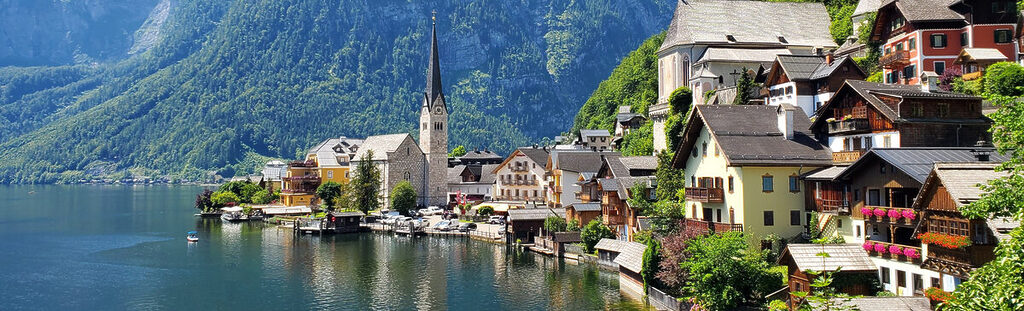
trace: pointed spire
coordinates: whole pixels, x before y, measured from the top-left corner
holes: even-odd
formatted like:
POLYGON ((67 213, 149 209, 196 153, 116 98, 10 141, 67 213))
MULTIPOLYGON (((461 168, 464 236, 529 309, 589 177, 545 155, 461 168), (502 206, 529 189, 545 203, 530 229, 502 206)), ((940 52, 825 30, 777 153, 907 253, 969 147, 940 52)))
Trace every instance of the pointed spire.
POLYGON ((432 12, 432 37, 430 55, 430 61, 428 71, 427 84, 425 93, 428 101, 426 105, 432 105, 438 97, 443 97, 439 60, 438 46, 436 31, 436 10, 432 12))

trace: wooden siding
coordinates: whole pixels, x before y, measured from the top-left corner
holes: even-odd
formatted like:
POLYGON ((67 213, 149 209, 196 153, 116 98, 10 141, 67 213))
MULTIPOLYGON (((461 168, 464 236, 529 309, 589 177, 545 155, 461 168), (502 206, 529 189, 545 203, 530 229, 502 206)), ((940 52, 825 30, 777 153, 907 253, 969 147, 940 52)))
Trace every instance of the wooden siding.
POLYGON ((938 185, 933 193, 928 193, 923 197, 926 201, 926 210, 947 211, 956 212, 957 210, 955 203, 952 198, 946 190, 944 186, 938 185))

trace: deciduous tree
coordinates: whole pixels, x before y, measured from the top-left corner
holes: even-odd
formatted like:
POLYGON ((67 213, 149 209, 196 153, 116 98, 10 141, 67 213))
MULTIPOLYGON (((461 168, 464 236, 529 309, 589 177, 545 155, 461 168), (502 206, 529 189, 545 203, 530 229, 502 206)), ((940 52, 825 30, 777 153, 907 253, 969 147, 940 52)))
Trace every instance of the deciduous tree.
POLYGON ((417 194, 411 183, 407 180, 403 180, 396 185, 392 191, 390 196, 391 202, 391 209, 405 215, 410 215, 410 212, 414 210, 416 206, 416 200, 417 194))

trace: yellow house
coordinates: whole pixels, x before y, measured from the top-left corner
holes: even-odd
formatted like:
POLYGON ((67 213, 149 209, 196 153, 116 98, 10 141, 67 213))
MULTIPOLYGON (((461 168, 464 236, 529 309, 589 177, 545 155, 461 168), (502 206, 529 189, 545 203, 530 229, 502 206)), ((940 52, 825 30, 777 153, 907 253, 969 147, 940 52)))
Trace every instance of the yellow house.
POLYGON ((321 181, 316 165, 314 161, 294 161, 289 164, 286 176, 282 178, 281 203, 286 206, 308 206, 315 203, 315 192, 321 181))
POLYGON ((350 180, 350 164, 358 149, 363 144, 363 140, 343 137, 327 139, 313 148, 307 153, 306 160, 313 161, 318 169, 322 184, 331 181, 339 183, 348 183, 350 180))
POLYGON ((756 243, 773 234, 783 238, 791 238, 804 232, 808 213, 805 209, 805 199, 799 176, 816 168, 831 165, 831 155, 828 149, 808 134, 809 120, 799 108, 791 106, 696 105, 682 134, 683 139, 673 158, 673 166, 685 170, 686 185, 685 230, 743 231, 749 243, 756 243))

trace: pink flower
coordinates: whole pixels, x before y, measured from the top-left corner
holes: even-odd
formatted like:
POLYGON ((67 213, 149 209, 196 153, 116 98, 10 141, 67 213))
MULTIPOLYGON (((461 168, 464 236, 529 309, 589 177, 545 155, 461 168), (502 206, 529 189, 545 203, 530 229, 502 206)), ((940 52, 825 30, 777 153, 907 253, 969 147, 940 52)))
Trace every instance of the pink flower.
POLYGON ((873 212, 873 209, 871 208, 865 207, 861 209, 862 215, 867 216, 871 216, 873 212))
POLYGON ((893 210, 889 210, 887 214, 889 218, 894 220, 899 219, 902 215, 902 214, 899 210, 891 209, 893 210))
POLYGON ((886 211, 884 209, 880 208, 877 208, 873 210, 873 214, 880 217, 886 215, 886 211))
POLYGON ((920 255, 915 249, 909 248, 905 248, 903 251, 903 253, 906 257, 911 258, 915 258, 915 259, 920 257, 920 255))
POLYGON ((900 246, 896 245, 891 245, 890 247, 889 245, 888 251, 893 254, 898 254, 902 253, 902 249, 900 246))
POLYGON ((871 251, 873 248, 873 243, 869 242, 871 241, 867 241, 861 246, 867 251, 871 251))
POLYGON ((886 248, 884 245, 875 243, 874 246, 873 245, 875 251, 880 253, 884 253, 886 252, 886 248))
POLYGON ((902 215, 903 217, 908 219, 909 220, 914 220, 916 217, 916 213, 914 210, 906 209, 902 211, 902 215))

